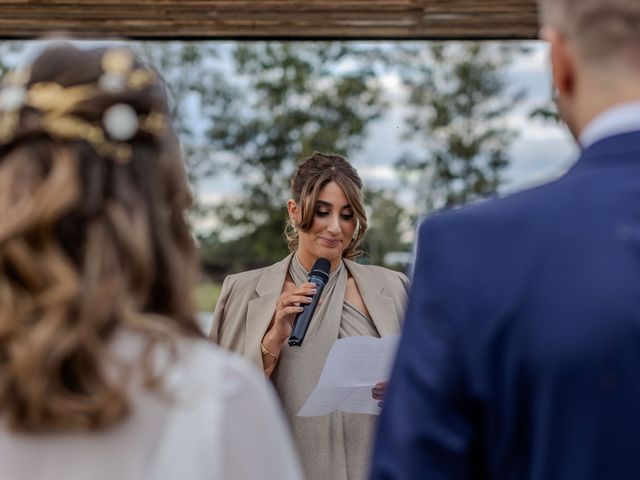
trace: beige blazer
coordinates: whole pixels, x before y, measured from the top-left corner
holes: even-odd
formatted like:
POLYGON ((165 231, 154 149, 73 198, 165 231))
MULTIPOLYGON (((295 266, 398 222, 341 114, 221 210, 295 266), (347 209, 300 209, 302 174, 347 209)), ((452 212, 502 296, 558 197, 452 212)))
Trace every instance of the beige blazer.
MULTIPOLYGON (((238 353, 249 359, 259 368, 263 369, 260 343, 266 332, 275 311, 276 301, 282 292, 292 255, 268 267, 227 276, 224 280, 220 296, 215 309, 210 338, 224 348, 238 353)), ((370 265, 362 265, 349 260, 344 260, 345 265, 355 282, 380 336, 399 334, 406 304, 409 281, 404 274, 381 267, 370 265)))

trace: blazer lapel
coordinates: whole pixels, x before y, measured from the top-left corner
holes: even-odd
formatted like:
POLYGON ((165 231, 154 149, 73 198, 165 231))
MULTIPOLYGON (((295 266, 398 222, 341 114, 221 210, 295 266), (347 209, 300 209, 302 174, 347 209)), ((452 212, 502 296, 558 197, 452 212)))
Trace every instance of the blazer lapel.
POLYGON ((275 311, 276 302, 281 293, 292 256, 291 254, 281 261, 266 268, 255 289, 257 297, 249 301, 247 307, 247 316, 246 320, 244 349, 245 355, 248 358, 260 367, 262 364, 262 357, 260 349, 260 344, 272 318, 275 311))
POLYGON ((374 324, 380 336, 395 335, 400 333, 400 319, 397 312, 392 298, 384 294, 385 286, 377 278, 367 271, 366 266, 360 265, 353 261, 345 260, 345 264, 353 277, 374 324))

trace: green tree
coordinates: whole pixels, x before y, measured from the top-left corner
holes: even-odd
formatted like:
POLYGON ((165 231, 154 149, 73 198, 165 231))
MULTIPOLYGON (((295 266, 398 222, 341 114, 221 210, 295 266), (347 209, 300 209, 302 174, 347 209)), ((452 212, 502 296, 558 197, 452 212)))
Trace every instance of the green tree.
POLYGON ((215 209, 220 224, 210 238, 203 240, 209 254, 217 257, 235 252, 254 261, 270 262, 283 256, 287 249, 282 234, 285 221, 285 203, 289 193, 289 181, 299 160, 315 151, 336 152, 347 156, 361 145, 366 136, 368 124, 381 115, 384 105, 376 71, 365 55, 366 48, 333 42, 291 43, 261 42, 253 44, 238 44, 233 51, 236 95, 231 95, 225 110, 213 120, 209 135, 210 144, 214 149, 225 153, 227 170, 235 174, 242 188, 242 196, 234 201, 227 200, 215 209), (219 242, 230 236, 229 231, 237 237, 226 245, 219 242))
POLYGON ((508 124, 507 115, 523 97, 523 92, 508 90, 504 74, 515 53, 524 51, 521 47, 480 44, 441 43, 428 46, 411 46, 402 50, 402 55, 413 60, 415 68, 404 68, 402 74, 408 88, 408 113, 406 138, 420 144, 422 154, 410 153, 404 154, 397 164, 404 177, 415 189, 420 213, 426 213, 444 207, 460 205, 494 193, 502 180, 502 172, 509 162, 508 150, 517 133, 508 124))
POLYGON ((563 121, 560 116, 557 108, 555 86, 551 83, 551 95, 549 100, 539 105, 528 114, 531 119, 541 119, 542 121, 549 122, 556 124, 561 124, 563 121))
MULTIPOLYGON (((164 79, 169 94, 175 125, 179 133, 187 165, 189 178, 195 194, 199 193, 202 182, 217 176, 222 168, 218 159, 218 153, 212 148, 205 131, 219 118, 223 118, 230 105, 239 93, 231 86, 233 79, 225 74, 224 67, 231 45, 211 42, 143 42, 131 46, 146 60, 158 70, 164 79)), ((196 196, 194 210, 196 218, 205 216, 208 212, 201 198, 196 196)))
POLYGON ((408 211, 397 203, 395 192, 371 189, 367 189, 366 193, 367 215, 369 224, 364 244, 364 255, 368 262, 379 265, 385 265, 385 255, 390 252, 403 252, 410 251, 410 243, 405 240, 404 235, 410 228, 410 220, 408 211))

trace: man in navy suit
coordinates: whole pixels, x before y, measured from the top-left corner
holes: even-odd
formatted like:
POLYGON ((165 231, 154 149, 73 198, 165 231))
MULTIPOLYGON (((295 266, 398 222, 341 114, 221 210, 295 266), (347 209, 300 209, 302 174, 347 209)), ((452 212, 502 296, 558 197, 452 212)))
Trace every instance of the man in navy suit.
POLYGON ((559 111, 583 150, 578 162, 565 176, 549 184, 513 196, 433 216, 420 227, 414 277, 403 337, 381 416, 371 479, 640 480, 640 0, 541 0, 544 39, 549 41, 559 111))

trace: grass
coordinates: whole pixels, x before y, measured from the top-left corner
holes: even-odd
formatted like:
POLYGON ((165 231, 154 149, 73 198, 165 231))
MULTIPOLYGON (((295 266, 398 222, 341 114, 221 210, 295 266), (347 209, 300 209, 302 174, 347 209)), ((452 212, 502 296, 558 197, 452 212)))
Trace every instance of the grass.
POLYGON ((220 294, 222 285, 221 283, 207 282, 202 282, 196 287, 195 294, 195 299, 198 311, 211 312, 214 310, 216 304, 220 294))

